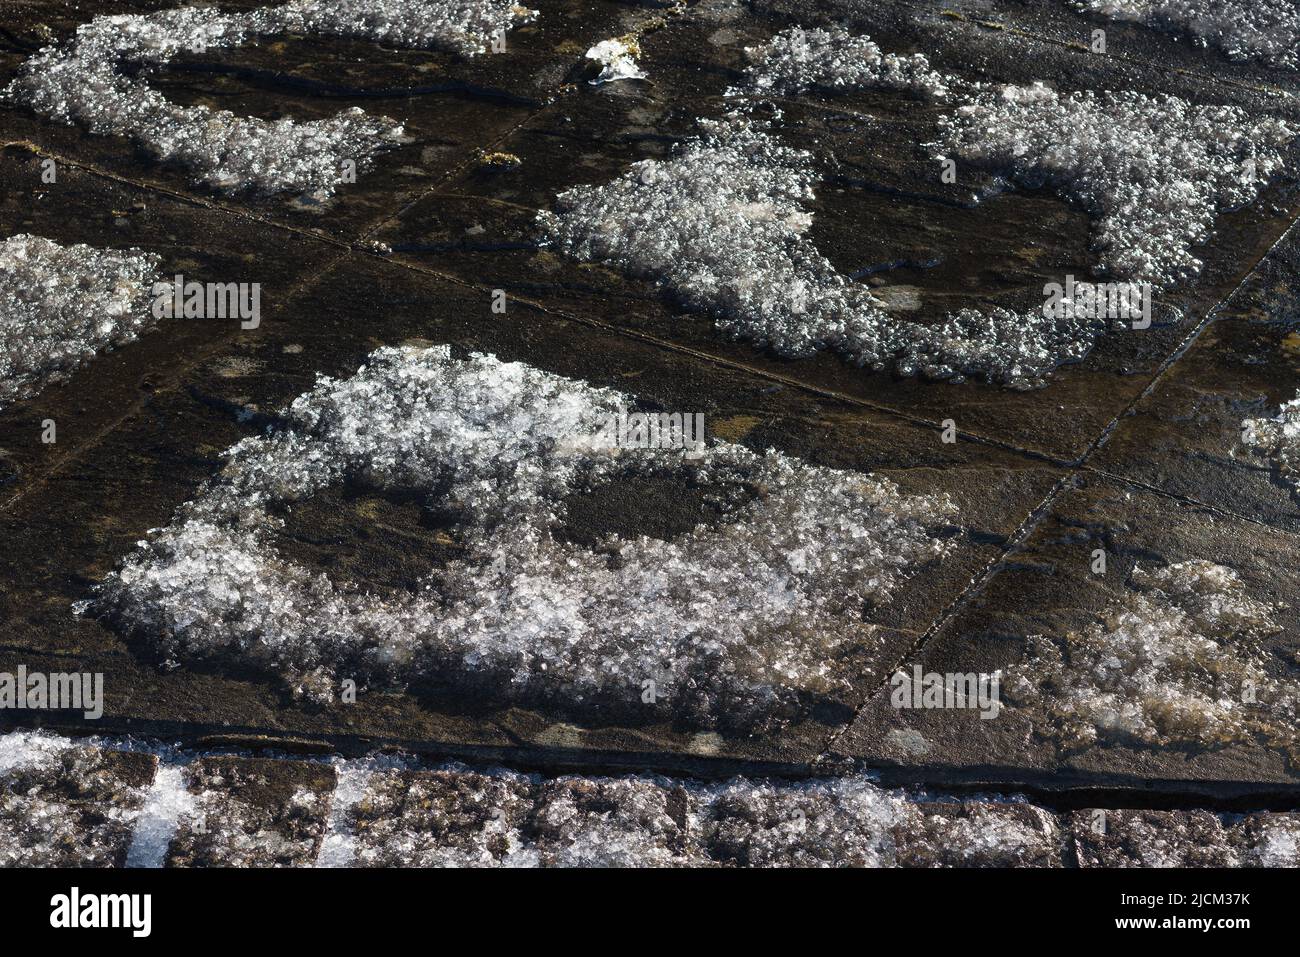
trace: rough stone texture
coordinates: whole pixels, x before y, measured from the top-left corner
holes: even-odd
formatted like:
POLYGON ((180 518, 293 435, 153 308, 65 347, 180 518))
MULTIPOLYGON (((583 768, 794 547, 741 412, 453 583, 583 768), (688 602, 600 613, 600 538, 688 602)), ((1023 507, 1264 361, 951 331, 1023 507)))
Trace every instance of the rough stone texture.
POLYGON ((181 820, 167 855, 166 866, 271 867, 305 866, 315 861, 324 835, 334 778, 329 766, 309 763, 227 757, 200 757, 185 770, 193 800, 190 812, 181 820))
MULTIPOLYGON (((220 193, 119 138, 49 121, 16 102, 0 103, 0 239, 21 234, 159 256, 162 275, 264 284, 262 325, 171 320, 0 411, 0 669, 102 670, 108 699, 102 722, 50 713, 42 723, 76 733, 131 733, 200 747, 287 745, 359 756, 382 744, 437 758, 552 769, 514 783, 395 767, 371 799, 351 786, 286 818, 298 784, 319 795, 329 765, 305 763, 238 784, 248 822, 231 820, 223 848, 183 828, 173 852, 196 862, 251 853, 249 835, 274 834, 281 861, 454 862, 595 862, 620 850, 651 863, 1082 864, 1161 857, 1240 864, 1294 860, 1294 816, 1300 785, 1292 760, 1274 738, 1064 741, 1042 703, 1010 694, 997 720, 962 710, 895 712, 886 692, 897 667, 1012 673, 1075 636, 1114 634, 1144 571, 1206 561, 1234 572, 1248 599, 1273 606, 1277 633, 1196 634, 1243 650, 1277 688, 1297 680, 1300 586, 1294 574, 1300 507, 1275 465, 1241 440, 1245 420, 1271 417, 1300 390, 1294 294, 1296 147, 1255 201, 1215 214, 1198 273, 1158 293, 1151 329, 1103 331, 1082 360, 1050 370, 1041 388, 1018 390, 862 369, 827 350, 797 360, 726 338, 649 279, 542 246, 537 220, 567 189, 614 182, 639 161, 665 161, 709 121, 741 108, 786 148, 811 154, 804 238, 847 288, 867 290, 885 315, 932 329, 951 312, 1038 309, 1046 283, 1101 278, 1088 204, 966 162, 946 184, 935 160, 942 121, 975 86, 1047 84, 1061 93, 1114 90, 1242 112, 1250 123, 1297 122, 1297 71, 1190 43, 1182 32, 1100 18, 1059 0, 838 0, 828 3, 704 0, 684 8, 594 0, 533 0, 541 16, 509 32, 506 53, 475 56, 287 34, 231 49, 179 54, 148 80, 170 102, 268 119, 322 120, 353 104, 402 122, 408 136, 328 200, 220 193), (863 620, 878 631, 842 663, 848 684, 778 734, 729 734, 689 727, 635 696, 629 713, 608 722, 472 695, 448 681, 402 692, 361 688, 356 703, 297 701, 269 676, 226 660, 165 670, 153 644, 70 610, 221 469, 223 450, 283 423, 279 412, 323 375, 349 377, 375 349, 406 344, 482 352, 631 396, 644 410, 703 412, 710 438, 891 480, 908 496, 951 496, 959 518, 937 534, 951 546, 863 620), (756 49, 794 27, 845 30, 942 77, 948 95, 824 81, 737 98, 756 49), (1118 820, 1098 843, 1043 807, 1005 799, 1026 788, 1053 807, 1081 808, 1098 793, 1118 820), (791 787, 724 800, 721 779, 814 772, 823 794, 791 787), (614 39, 646 79, 605 77, 589 50, 614 39), (830 776, 845 756, 881 775, 876 792, 830 776), (690 788, 604 780, 649 771, 715 782, 690 788), (896 794, 895 787, 949 788, 987 786, 990 800, 896 794), (802 807, 812 835, 793 831, 789 807, 802 807), (1087 50, 1096 27, 1106 29, 1107 52, 1087 50), (1108 553, 1104 575, 1089 571, 1094 548, 1108 553), (41 182, 42 159, 56 160, 57 182, 41 182), (44 420, 57 421, 58 442, 40 442, 44 420), (507 292, 506 312, 492 311, 494 289, 507 292), (485 788, 504 816, 484 815, 485 788), (357 821, 355 849, 339 825, 357 821)), ((286 514, 275 544, 298 564, 377 595, 402 594, 465 551, 453 528, 419 499, 351 484, 323 491, 286 514)), ((718 517, 692 482, 628 482, 567 502, 566 539, 589 549, 609 534, 670 540, 718 517)), ((45 45, 66 40, 93 12, 69 0, 12 3, 0 39, 0 85, 45 45)), ((104 833, 98 861, 126 857, 122 821, 65 800, 59 771, 52 806, 76 833, 104 833)), ((105 785, 129 814, 149 774, 105 785)), ((168 10, 172 0, 93 5, 105 15, 168 10)), ((163 813, 147 846, 161 862, 172 843, 163 813)), ((184 777, 165 755, 164 795, 184 777)))
POLYGON ((0 867, 96 867, 123 866, 129 850, 134 820, 144 801, 144 792, 153 776, 156 762, 151 754, 121 752, 76 743, 37 732, 14 732, 0 737, 0 867))

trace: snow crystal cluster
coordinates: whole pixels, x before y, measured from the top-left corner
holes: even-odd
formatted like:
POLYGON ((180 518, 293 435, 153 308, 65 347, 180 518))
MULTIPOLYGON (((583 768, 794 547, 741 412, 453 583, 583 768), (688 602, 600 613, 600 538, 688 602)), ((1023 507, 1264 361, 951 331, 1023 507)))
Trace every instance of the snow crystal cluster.
POLYGON ((504 0, 293 0, 285 5, 229 14, 212 7, 188 8, 139 15, 101 16, 78 28, 75 38, 64 46, 46 48, 25 63, 5 95, 63 123, 84 123, 93 133, 130 136, 161 160, 181 163, 206 185, 231 192, 247 188, 266 193, 293 191, 325 200, 356 169, 364 168, 378 152, 394 145, 402 135, 402 125, 385 117, 373 117, 354 107, 326 120, 299 122, 288 118, 270 121, 201 106, 187 107, 171 103, 140 75, 128 74, 124 66, 157 68, 184 51, 196 53, 242 45, 253 37, 295 32, 367 38, 394 45, 443 49, 469 55, 484 51, 492 36, 536 15, 504 0))
POLYGON ((1136 589, 1107 609, 1099 621, 1058 641, 1041 636, 1030 636, 1030 656, 1006 687, 1013 704, 1045 713, 1053 724, 1052 732, 1070 747, 1108 739, 1161 747, 1191 745, 1204 748, 1260 741, 1293 757, 1300 756, 1300 738, 1296 733, 1300 683, 1275 676, 1263 639, 1280 630, 1274 620, 1275 606, 1251 598, 1234 570, 1206 561, 1185 561, 1149 572, 1137 567, 1132 575, 1136 589))
POLYGON ((50 382, 59 380, 100 351, 131 340, 154 322, 149 309, 150 292, 159 263, 158 257, 135 249, 122 251, 78 245, 64 247, 43 237, 20 234, 0 242, 0 373, 0 407, 32 395, 50 382))
POLYGON ((283 801, 266 798, 277 793, 268 789, 268 779, 258 764, 220 759, 197 761, 188 768, 185 812, 181 815, 166 858, 169 866, 217 866, 221 867, 304 866, 314 863, 325 828, 331 790, 297 786, 283 801), (262 800, 250 799, 250 795, 262 795, 262 800))
POLYGON ((742 86, 728 91, 729 95, 796 94, 812 88, 840 91, 866 89, 908 90, 923 96, 937 99, 947 96, 948 86, 944 76, 931 68, 928 59, 922 54, 903 55, 887 54, 867 35, 855 35, 839 25, 827 29, 792 27, 778 34, 765 46, 744 48, 750 64, 746 70, 742 86))
POLYGON ((1279 118, 1255 117, 1237 107, 1192 104, 1170 95, 1150 96, 1133 92, 1057 92, 1040 83, 979 91, 944 119, 940 147, 959 160, 1009 171, 1020 182, 1031 187, 1049 185, 1083 205, 1095 218, 1094 244, 1103 270, 1119 279, 1162 286, 1195 275, 1202 265, 1191 250, 1208 239, 1218 210, 1251 202, 1283 163, 1283 150, 1295 133, 1279 118))
POLYGON ((645 74, 636 60, 641 51, 635 35, 601 41, 592 47, 585 53, 585 58, 595 61, 601 65, 601 72, 597 77, 589 82, 594 86, 618 80, 631 79, 645 79, 645 74))
POLYGON ((116 775, 105 750, 38 731, 15 731, 0 735, 0 867, 65 866, 108 866, 120 863, 135 815, 142 801, 142 789, 116 775))
POLYGON ((911 795, 879 789, 861 775, 796 783, 737 778, 720 785, 653 777, 540 777, 499 769, 480 771, 449 764, 432 772, 389 770, 363 773, 362 796, 350 805, 346 856, 335 860, 354 866, 660 867, 665 866, 1059 866, 1059 831, 1052 815, 1028 804, 987 800, 924 804, 911 795))
POLYGON ((1106 829, 1098 833, 1089 810, 1061 818, 1018 797, 976 796, 957 798, 879 788, 863 774, 795 782, 741 777, 719 783, 654 776, 547 776, 449 763, 430 766, 406 755, 374 754, 357 760, 263 759, 187 752, 137 739, 63 739, 40 731, 0 734, 0 862, 6 866, 67 865, 187 866, 530 867, 773 867, 796 866, 946 867, 1062 866, 1062 846, 1074 840, 1081 860, 1095 866, 1298 866, 1300 816, 1282 813, 1216 814, 1204 811, 1106 811, 1106 829), (137 772, 129 782, 120 771, 126 750, 158 757, 153 783, 137 772))
POLYGON ((1104 829, 1095 828, 1094 811, 1077 812, 1072 816, 1078 856, 1082 866, 1116 868, 1224 867, 1300 867, 1300 817, 1290 813, 1216 814, 1202 810, 1183 811, 1106 809, 1104 829))
POLYGON ((575 259, 610 263, 636 276, 656 281, 689 309, 711 314, 719 331, 790 357, 805 358, 822 349, 832 349, 855 363, 879 370, 894 366, 901 374, 956 379, 972 374, 1020 389, 1037 386, 1057 366, 1083 358, 1107 324, 1067 308, 1058 316, 1045 316, 1042 310, 964 309, 929 327, 888 314, 866 288, 838 272, 807 236, 813 217, 801 204, 813 198, 814 169, 808 152, 792 149, 735 115, 720 122, 703 121, 704 135, 684 145, 673 159, 637 162, 625 175, 605 185, 577 187, 557 196, 556 210, 539 214, 550 243, 575 259))
POLYGON ((1231 58, 1259 60, 1271 65, 1300 70, 1300 10, 1294 0, 1069 0, 1080 9, 1116 20, 1132 21, 1189 33, 1202 45, 1211 44, 1221 49, 1231 58))
POLYGON ((1256 453, 1268 459, 1281 477, 1292 489, 1293 494, 1300 496, 1300 396, 1282 404, 1276 417, 1270 418, 1250 419, 1243 422, 1242 435, 1244 443, 1256 453))
POLYGON ((104 582, 92 607, 151 640, 170 661, 227 657, 284 676, 297 691, 330 698, 342 677, 396 687, 429 678, 499 701, 526 701, 566 710, 620 712, 754 732, 790 720, 846 687, 847 660, 870 650, 872 629, 862 618, 920 564, 943 557, 953 507, 946 497, 907 496, 886 480, 719 442, 698 450, 611 449, 597 441, 603 424, 629 407, 627 397, 486 355, 452 360, 448 347, 381 349, 349 380, 323 379, 285 412, 286 428, 234 445, 222 474, 104 582), (282 559, 273 545, 279 509, 346 480, 386 490, 416 490, 453 515, 464 556, 432 569, 418 591, 389 597, 363 593, 282 559), (567 497, 625 478, 673 478, 706 489, 723 517, 716 527, 703 524, 671 541, 612 537, 594 550, 559 537, 567 497), (656 705, 640 701, 646 680, 656 682, 656 705))

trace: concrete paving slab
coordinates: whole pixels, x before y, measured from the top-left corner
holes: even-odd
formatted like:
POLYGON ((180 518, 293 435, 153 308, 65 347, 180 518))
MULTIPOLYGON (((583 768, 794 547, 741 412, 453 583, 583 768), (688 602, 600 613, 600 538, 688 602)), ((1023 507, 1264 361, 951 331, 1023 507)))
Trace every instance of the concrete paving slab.
MULTIPOLYGON (((56 168, 54 183, 42 183, 42 155, 14 146, 0 152, 0 174, 7 186, 0 200, 0 236, 32 234, 68 247, 80 243, 97 249, 138 250, 158 257, 156 279, 171 283, 179 273, 187 282, 259 284, 260 319, 266 320, 304 278, 319 270, 333 253, 330 246, 251 228, 248 220, 70 167, 56 168)), ((161 318, 136 340, 82 362, 67 381, 51 383, 26 402, 8 404, 0 412, 4 437, 0 454, 0 502, 23 494, 129 412, 147 403, 151 393, 176 379, 189 364, 257 331, 243 329, 244 321, 235 315, 222 319, 161 318), (53 441, 48 441, 48 422, 54 422, 53 441)))
POLYGON ((989 583, 900 669, 907 676, 879 689, 853 726, 831 749, 885 769, 886 782, 903 776, 941 783, 1014 780, 1049 790, 1092 787, 1127 793, 1179 793, 1203 796, 1295 794, 1297 779, 1290 710, 1295 702, 1296 581, 1289 570, 1292 536, 1116 482, 1090 477, 1059 497, 1022 547, 1007 557, 989 583), (933 675, 975 675, 1000 675, 1003 708, 995 715, 971 694, 922 696, 933 675))
MULTIPOLYGON (((222 449, 275 423, 275 412, 311 385, 312 371, 349 375, 375 345, 419 339, 479 350, 634 394, 654 408, 701 410, 712 433, 758 450, 773 448, 824 466, 880 474, 910 495, 949 494, 959 517, 938 530, 951 543, 949 556, 903 581, 890 600, 868 614, 879 630, 839 667, 880 680, 929 625, 993 561, 1059 479, 1060 472, 1040 462, 967 441, 945 444, 937 431, 770 383, 514 305, 497 317, 462 289, 379 260, 351 263, 265 324, 262 334, 197 367, 187 381, 152 392, 145 406, 16 507, 6 525, 17 546, 6 568, 6 601, 15 624, 3 655, 16 663, 70 655, 107 672, 108 711, 99 726, 193 736, 267 734, 332 741, 387 740, 434 751, 524 748, 554 755, 655 753, 672 762, 738 758, 785 763, 808 760, 857 707, 857 697, 823 703, 808 720, 774 738, 735 737, 660 726, 635 687, 633 707, 612 721, 493 707, 493 701, 449 687, 427 689, 432 699, 364 693, 354 707, 293 702, 279 683, 230 662, 159 673, 145 636, 124 636, 71 611, 150 528, 158 528, 217 471, 222 449), (256 368, 255 377, 230 373, 241 368, 256 368)), ((410 589, 432 562, 456 555, 456 538, 440 535, 417 500, 358 488, 326 490, 290 515, 276 546, 293 558, 379 592, 410 589), (434 545, 411 550, 434 533, 434 545)), ((571 502, 570 534, 580 541, 641 530, 672 538, 711 514, 696 491, 668 484, 660 488, 634 486, 571 502)))
MULTIPOLYGON (((502 148, 523 161, 507 171, 469 170, 416 205, 378 235, 401 258, 523 296, 550 309, 681 345, 878 407, 938 423, 952 419, 961 430, 1071 462, 1081 457, 1105 427, 1135 399, 1204 315, 1252 269, 1289 223, 1295 185, 1283 177, 1254 204, 1219 215, 1214 244, 1197 250, 1205 264, 1200 277, 1157 294, 1152 328, 1104 334, 1085 361, 1058 369, 1045 389, 1017 392, 980 384, 942 385, 859 369, 826 351, 801 360, 782 359, 717 334, 708 315, 683 309, 653 283, 604 264, 577 262, 542 246, 534 211, 551 208, 556 195, 575 186, 610 182, 638 160, 662 160, 695 132, 696 118, 718 118, 741 101, 721 95, 741 78, 745 47, 775 34, 789 19, 740 13, 721 21, 700 12, 644 39, 642 62, 654 84, 590 90, 545 110, 512 134, 502 148)), ((920 101, 907 91, 812 92, 780 98, 781 119, 770 128, 778 142, 813 152, 820 183, 803 207, 813 216, 807 235, 837 270, 870 285, 904 319, 932 322, 961 307, 1040 309, 1045 283, 1093 276, 1097 265, 1088 214, 1048 190, 1003 190, 994 171, 961 164, 954 184, 943 184, 931 150, 948 103, 920 101)), ((952 34, 889 5, 863 15, 862 25, 887 51, 922 51, 966 81, 1029 83, 1039 79, 1061 90, 1104 88, 1180 96, 1194 103, 1238 105, 1257 115, 1292 116, 1291 101, 1135 63, 1092 60, 1075 50, 994 31, 952 34)))
POLYGON ((335 783, 332 768, 326 764, 228 756, 198 758, 185 770, 193 800, 188 812, 180 820, 168 850, 166 867, 302 867, 314 864, 326 831, 331 797, 335 783))
POLYGON ((1090 464, 1096 468, 1260 522, 1293 531, 1300 529, 1300 516, 1293 488, 1278 471, 1274 455, 1246 439, 1242 426, 1249 420, 1273 418, 1300 390, 1300 363, 1297 359, 1297 316, 1293 279, 1300 255, 1293 233, 1278 246, 1227 303, 1189 351, 1123 419, 1090 464))
MULTIPOLYGON (((246 190, 232 197, 195 182, 192 172, 176 164, 160 164, 126 137, 93 135, 81 125, 65 125, 14 103, 0 104, 0 128, 7 138, 33 143, 44 151, 148 186, 185 195, 343 241, 355 241, 460 167, 491 166, 496 142, 547 103, 587 81, 593 64, 583 58, 587 48, 609 37, 658 28, 668 10, 598 0, 534 3, 541 16, 508 31, 503 51, 470 57, 449 51, 409 49, 360 39, 286 35, 260 38, 237 48, 182 53, 149 75, 149 84, 172 102, 185 107, 203 106, 266 119, 321 120, 353 107, 399 121, 405 129, 399 141, 377 157, 373 169, 358 168, 354 183, 345 182, 331 200, 292 195, 261 196, 246 190)), ((66 43, 78 26, 100 11, 56 3, 23 7, 10 29, 10 47, 25 50, 54 41, 66 43)), ((172 4, 116 5, 134 13, 175 8, 172 4)), ((276 5, 245 2, 221 6, 230 12, 276 5)), ((0 62, 12 76, 20 64, 15 53, 0 62)))

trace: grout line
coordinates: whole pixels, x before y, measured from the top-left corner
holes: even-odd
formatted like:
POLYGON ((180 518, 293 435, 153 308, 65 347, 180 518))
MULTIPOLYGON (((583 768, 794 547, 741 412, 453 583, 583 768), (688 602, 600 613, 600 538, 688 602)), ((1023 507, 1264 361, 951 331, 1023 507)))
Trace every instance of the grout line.
MULTIPOLYGON (((1151 393, 1173 365, 1189 350, 1206 328, 1216 321, 1216 314, 1239 293, 1258 271, 1260 266, 1290 235, 1300 221, 1298 214, 1279 236, 1245 273, 1235 286, 1210 308, 1178 347, 1163 361, 1146 387, 1117 413, 1073 466, 1070 474, 1062 477, 1006 545, 998 559, 986 566, 984 573, 971 581, 915 644, 909 653, 915 656, 952 617, 972 600, 1035 529, 1067 486, 1074 487, 1085 473, 1091 471, 1104 475, 1108 473, 1090 468, 1089 461, 1106 443, 1124 419, 1151 393)), ((883 682, 866 696, 852 718, 830 736, 815 761, 824 761, 830 758, 829 753, 838 741, 854 727, 865 710, 885 686, 897 665, 885 677, 883 682)), ((1179 502, 1179 497, 1161 490, 1151 489, 1166 497, 1179 502)))

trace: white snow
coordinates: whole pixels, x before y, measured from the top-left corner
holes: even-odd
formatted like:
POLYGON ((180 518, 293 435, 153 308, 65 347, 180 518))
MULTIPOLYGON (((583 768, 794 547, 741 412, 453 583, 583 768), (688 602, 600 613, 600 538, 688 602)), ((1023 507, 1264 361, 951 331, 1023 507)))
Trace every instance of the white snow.
POLYGON ((1137 567, 1132 575, 1135 589, 1114 602, 1095 623, 1062 639, 1030 636, 1030 656, 1008 683, 1013 706, 1033 709, 1046 719, 1037 729, 1072 746, 1110 739, 1159 747, 1190 745, 1203 747, 1258 742, 1297 755, 1296 708, 1300 698, 1300 683, 1273 676, 1264 639, 1280 630, 1274 620, 1275 606, 1252 598, 1234 570, 1206 561, 1185 561, 1148 571, 1137 567))
POLYGON ((1108 324, 1067 311, 1060 318, 1043 316, 1042 310, 964 309, 929 327, 886 312, 867 288, 839 273, 806 236, 813 217, 802 205, 813 197, 814 169, 810 154, 786 147, 775 137, 734 114, 721 122, 703 121, 704 135, 685 144, 671 160, 644 160, 607 185, 577 187, 556 197, 556 210, 539 216, 551 244, 573 258, 613 264, 631 274, 658 282, 687 308, 710 314, 720 332, 799 359, 829 348, 857 364, 880 370, 892 366, 903 374, 957 379, 970 374, 1020 388, 1036 387, 1058 365, 1083 358, 1108 324))
POLYGON ((1163 286, 1198 274, 1201 264, 1192 249, 1209 238, 1218 210, 1251 203, 1273 174, 1283 167, 1283 149, 1296 135, 1281 119, 1254 116, 1239 107, 1192 104, 1173 96, 1110 91, 1059 93, 1040 83, 1027 86, 1006 86, 978 91, 944 119, 939 160, 950 158, 1009 172, 1019 182, 1032 187, 1048 185, 1085 207, 1095 219, 1093 244, 1099 254, 1101 269, 1117 279, 1163 286))
POLYGON ((291 32, 366 38, 398 46, 442 49, 470 56, 488 49, 493 34, 532 19, 536 14, 505 0, 294 0, 282 5, 229 14, 212 7, 188 8, 153 13, 98 17, 78 29, 75 38, 67 45, 45 48, 26 62, 5 92, 8 97, 62 122, 83 124, 96 134, 130 136, 159 159, 183 164, 204 184, 229 192, 248 188, 267 193, 293 191, 324 200, 350 175, 349 161, 363 170, 380 150, 392 147, 402 135, 402 125, 385 117, 373 117, 354 107, 322 121, 265 120, 201 106, 185 107, 170 102, 147 83, 147 72, 131 77, 121 67, 128 63, 157 69, 185 50, 194 53, 243 45, 254 38, 291 32))
POLYGON ((1300 396, 1282 404, 1277 415, 1271 418, 1248 419, 1242 423, 1242 441, 1256 454, 1268 460, 1295 495, 1300 496, 1300 396))
POLYGON ((145 794, 144 804, 134 822, 133 835, 126 862, 126 867, 157 868, 164 866, 168 849, 177 831, 180 821, 195 814, 196 799, 189 789, 189 781, 185 766, 169 760, 173 755, 169 754, 161 758, 153 781, 145 794))
POLYGON ((645 79, 645 74, 635 59, 641 54, 639 44, 634 36, 603 40, 591 47, 585 54, 586 59, 594 60, 601 65, 601 72, 597 77, 589 82, 594 86, 618 80, 631 79, 645 79))
POLYGON ((175 662, 223 656, 282 675, 298 690, 329 698, 343 677, 398 687, 433 676, 501 702, 521 700, 573 709, 640 709, 644 680, 657 682, 657 715, 758 729, 801 715, 810 698, 833 695, 847 687, 840 656, 872 645, 872 627, 862 617, 919 566, 946 554, 949 544, 934 537, 954 512, 946 497, 905 496, 889 481, 717 442, 702 451, 608 449, 597 441, 601 426, 631 404, 625 396, 484 355, 453 361, 446 346, 427 349, 381 349, 349 380, 322 380, 287 410, 288 428, 232 447, 223 473, 104 583, 94 607, 147 637, 175 662), (382 488, 419 490, 453 512, 466 556, 431 572, 418 593, 389 597, 365 594, 285 561, 274 550, 272 505, 300 500, 346 478, 382 488), (633 476, 677 477, 706 487, 724 514, 717 528, 703 525, 668 542, 647 538, 614 539, 595 551, 556 537, 567 495, 633 476))
POLYGON ((1116 20, 1139 22, 1158 27, 1190 33, 1199 45, 1213 45, 1237 60, 1259 60, 1272 65, 1290 69, 1300 69, 1300 9, 1294 0, 1069 0, 1077 8, 1116 20))
POLYGON ((34 394, 47 384, 62 379, 99 352, 132 340, 154 322, 149 309, 150 293, 159 263, 158 256, 137 250, 98 249, 78 244, 65 247, 42 237, 20 234, 0 242, 0 407, 34 394))
POLYGON ((838 91, 868 89, 908 90, 935 99, 947 97, 949 80, 933 69, 923 54, 902 55, 885 53, 869 36, 852 34, 842 26, 807 29, 796 26, 783 31, 762 47, 746 47, 745 52, 750 61, 741 87, 727 91, 729 95, 791 95, 815 88, 838 91))

